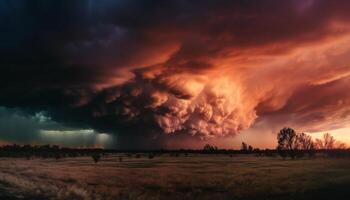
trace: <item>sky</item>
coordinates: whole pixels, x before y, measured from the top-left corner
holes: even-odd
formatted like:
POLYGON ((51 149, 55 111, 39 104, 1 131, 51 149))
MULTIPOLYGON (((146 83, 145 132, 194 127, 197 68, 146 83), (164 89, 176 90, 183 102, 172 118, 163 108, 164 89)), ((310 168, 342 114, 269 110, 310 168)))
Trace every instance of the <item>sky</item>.
POLYGON ((0 144, 16 143, 27 144, 58 144, 66 146, 130 149, 181 148, 201 148, 206 142, 225 148, 238 148, 242 141, 261 148, 274 148, 276 144, 276 134, 282 127, 291 127, 300 132, 305 132, 316 137, 325 132, 330 132, 339 140, 350 143, 350 2, 345 0, 278 0, 194 0, 190 1, 144 0, 133 1, 115 0, 28 1, 8 0, 0 2, 0 144))

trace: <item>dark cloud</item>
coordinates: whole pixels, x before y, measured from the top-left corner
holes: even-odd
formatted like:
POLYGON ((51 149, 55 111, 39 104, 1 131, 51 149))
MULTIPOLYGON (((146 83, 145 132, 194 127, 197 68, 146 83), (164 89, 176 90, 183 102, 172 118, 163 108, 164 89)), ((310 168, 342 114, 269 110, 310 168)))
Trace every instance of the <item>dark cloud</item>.
POLYGON ((302 129, 306 131, 315 131, 331 129, 338 129, 348 125, 350 120, 350 95, 346 92, 349 88, 350 80, 350 76, 320 85, 311 85, 298 89, 289 99, 285 107, 277 112, 270 114, 273 116, 287 116, 282 119, 291 124, 298 125, 302 129))
POLYGON ((17 108, 31 115, 43 110, 55 121, 74 128, 91 128, 101 132, 113 133, 119 137, 119 145, 125 147, 138 145, 147 139, 161 145, 164 133, 190 134, 202 137, 233 135, 251 126, 257 118, 276 114, 286 116, 290 113, 297 115, 293 124, 301 124, 305 121, 330 121, 325 115, 330 112, 336 122, 348 113, 342 106, 332 106, 350 99, 342 91, 349 89, 346 84, 337 83, 349 72, 346 41, 337 41, 348 36, 350 2, 343 0, 330 1, 322 0, 289 0, 282 3, 276 0, 238 1, 184 1, 111 1, 103 0, 78 1, 8 1, 0 2, 0 49, 0 106, 17 108), (317 103, 311 100, 318 97, 317 103), (334 88, 328 84, 335 84, 334 88))
POLYGON ((64 146, 87 147, 104 147, 108 148, 114 146, 116 141, 114 137, 99 133, 89 129, 78 129, 65 126, 52 120, 46 112, 37 112, 33 114, 29 114, 18 109, 11 109, 3 107, 0 107, 0 125, 1 129, 0 134, 0 143, 9 143, 26 144, 30 143, 37 144, 56 144, 64 146))

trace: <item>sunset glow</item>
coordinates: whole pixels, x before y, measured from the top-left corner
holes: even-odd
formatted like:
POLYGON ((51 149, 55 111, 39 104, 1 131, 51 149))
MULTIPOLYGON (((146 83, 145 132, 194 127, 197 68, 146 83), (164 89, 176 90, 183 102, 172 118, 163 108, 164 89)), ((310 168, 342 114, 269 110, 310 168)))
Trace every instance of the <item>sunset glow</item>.
POLYGON ((89 1, 80 5, 69 3, 52 6, 28 5, 24 3, 0 4, 4 29, 0 34, 7 42, 1 44, 0 105, 0 141, 24 143, 58 143, 64 145, 106 145, 117 148, 163 148, 195 148, 209 142, 228 148, 237 146, 244 140, 262 148, 275 147, 277 131, 284 127, 292 127, 300 132, 305 132, 316 138, 325 132, 334 133, 335 137, 350 145, 350 52, 350 3, 343 1, 340 5, 334 1, 312 0, 289 0, 282 3, 261 0, 253 3, 237 1, 199 1, 195 3, 184 1, 162 2, 158 4, 129 2, 109 2, 89 1), (84 139, 83 130, 91 130, 91 137, 87 143, 84 139), (24 17, 27 12, 34 13, 32 17, 24 17))
POLYGON ((350 0, 0 0, 0 200, 36 199, 41 200, 97 200, 101 199, 132 200, 148 199, 159 200, 205 200, 209 199, 222 200, 304 200, 308 199, 327 200, 348 200, 350 192, 350 0))

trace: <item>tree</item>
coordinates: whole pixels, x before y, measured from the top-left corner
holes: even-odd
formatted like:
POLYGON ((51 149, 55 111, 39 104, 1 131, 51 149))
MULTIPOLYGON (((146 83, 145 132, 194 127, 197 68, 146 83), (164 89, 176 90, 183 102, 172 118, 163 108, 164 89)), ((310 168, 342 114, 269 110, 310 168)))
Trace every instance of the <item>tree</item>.
POLYGON ((338 141, 336 143, 336 148, 339 149, 343 149, 343 150, 347 148, 347 145, 345 143, 338 141))
POLYGON ((286 127, 282 129, 281 129, 278 134, 277 136, 278 144, 277 149, 280 155, 284 158, 288 155, 293 159, 296 157, 296 151, 298 150, 299 146, 297 134, 292 128, 288 128, 286 127))
POLYGON ((323 136, 323 145, 325 149, 330 150, 330 149, 334 149, 335 141, 334 137, 330 134, 329 133, 325 133, 323 136))
MULTIPOLYGON (((297 157, 303 157, 306 152, 310 158, 314 156, 316 152, 315 148, 315 144, 313 141, 311 136, 304 133, 296 133, 293 129, 289 128, 284 128, 279 131, 277 138, 278 140, 278 144, 277 149, 279 153, 284 159, 288 156, 289 156, 293 159, 297 157)), ((318 140, 317 143, 321 143, 318 140)), ((324 145, 322 144, 317 144, 320 145, 324 145)))
POLYGON ((279 154, 283 159, 284 161, 288 155, 288 153, 286 149, 283 148, 285 147, 279 146, 278 145, 277 150, 279 154))
POLYGON ((248 145, 244 142, 242 142, 241 151, 247 152, 248 150, 248 145))
POLYGON ((339 149, 345 149, 347 148, 346 144, 340 141, 335 140, 333 136, 331 134, 327 133, 325 133, 322 138, 323 139, 316 139, 315 142, 315 148, 320 149, 326 150, 339 149))
POLYGON ((320 139, 316 139, 314 145, 316 149, 324 149, 323 141, 320 139))
POLYGON ((250 144, 248 147, 248 150, 249 152, 253 152, 253 148, 254 149, 250 144))
POLYGON ((212 146, 210 144, 206 144, 205 146, 204 144, 203 151, 208 151, 212 150, 212 146))
POLYGON ((326 133, 324 134, 322 139, 316 139, 315 142, 315 147, 318 149, 323 149, 327 150, 334 149, 336 144, 336 141, 332 135, 328 133, 326 133))
POLYGON ((297 142, 300 144, 298 145, 300 149, 298 154, 299 156, 303 156, 304 152, 308 153, 308 154, 310 158, 314 156, 315 154, 315 146, 311 136, 304 133, 299 133, 301 134, 297 134, 297 142))
POLYGON ((297 135, 299 144, 301 149, 303 150, 307 150, 310 149, 313 144, 313 142, 311 136, 304 133, 301 133, 297 135))
POLYGON ((214 152, 218 150, 219 149, 215 146, 209 145, 211 144, 207 144, 203 147, 203 151, 206 152, 214 152))

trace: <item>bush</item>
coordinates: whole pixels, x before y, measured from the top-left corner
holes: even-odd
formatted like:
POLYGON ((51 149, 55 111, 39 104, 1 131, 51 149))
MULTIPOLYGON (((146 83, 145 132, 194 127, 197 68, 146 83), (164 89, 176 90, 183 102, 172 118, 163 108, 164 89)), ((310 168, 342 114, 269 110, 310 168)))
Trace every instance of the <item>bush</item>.
POLYGON ((151 159, 155 158, 154 157, 154 155, 155 154, 152 153, 148 154, 148 158, 151 159))
POLYGON ((97 153, 93 153, 95 154, 92 154, 92 158, 95 163, 99 162, 101 158, 101 154, 97 153))

